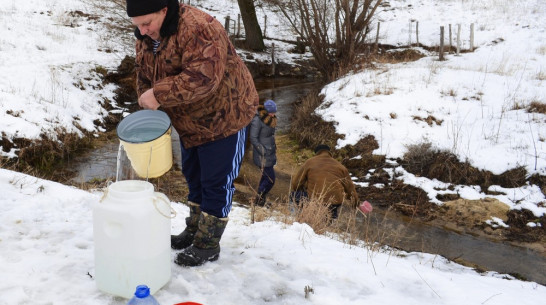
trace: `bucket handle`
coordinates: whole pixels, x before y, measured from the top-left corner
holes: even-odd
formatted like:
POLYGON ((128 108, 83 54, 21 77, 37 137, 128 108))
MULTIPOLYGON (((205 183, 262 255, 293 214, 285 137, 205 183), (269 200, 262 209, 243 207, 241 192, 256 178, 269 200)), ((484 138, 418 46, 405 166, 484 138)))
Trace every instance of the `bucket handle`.
POLYGON ((163 216, 167 218, 171 219, 175 218, 177 214, 176 212, 171 206, 169 201, 165 199, 163 194, 158 192, 155 192, 155 195, 153 201, 154 206, 157 211, 163 216), (170 215, 166 215, 161 211, 160 210, 157 205, 156 199, 158 199, 162 201, 169 207, 170 211, 170 215))

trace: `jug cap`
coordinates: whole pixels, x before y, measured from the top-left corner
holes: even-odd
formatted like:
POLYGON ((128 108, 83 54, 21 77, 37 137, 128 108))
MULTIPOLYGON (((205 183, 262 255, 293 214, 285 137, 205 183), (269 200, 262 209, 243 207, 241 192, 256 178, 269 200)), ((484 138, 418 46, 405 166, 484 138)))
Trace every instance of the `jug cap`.
POLYGON ((146 285, 140 285, 136 287, 135 296, 138 298, 144 298, 150 295, 150 290, 148 286, 146 285))

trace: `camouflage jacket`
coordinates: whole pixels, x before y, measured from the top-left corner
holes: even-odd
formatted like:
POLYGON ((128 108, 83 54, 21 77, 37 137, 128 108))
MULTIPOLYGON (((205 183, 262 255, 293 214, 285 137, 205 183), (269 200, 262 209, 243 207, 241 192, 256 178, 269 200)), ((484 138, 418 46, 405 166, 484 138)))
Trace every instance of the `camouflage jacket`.
POLYGON ((345 197, 349 198, 353 206, 358 206, 358 195, 349 174, 348 170, 341 163, 334 159, 328 151, 322 151, 315 156, 307 160, 291 179, 291 191, 302 190, 306 191, 309 195, 311 199, 318 200, 330 204, 339 205, 343 203, 345 197))
POLYGON ((175 29, 174 34, 163 37, 155 55, 153 53, 152 41, 148 36, 140 37, 136 43, 137 96, 153 86, 155 97, 170 118, 185 148, 196 146, 234 134, 243 127, 247 126, 255 114, 259 100, 251 74, 236 52, 223 26, 213 17, 195 8, 180 4, 178 20, 174 17, 165 19, 162 29, 168 26, 175 29))

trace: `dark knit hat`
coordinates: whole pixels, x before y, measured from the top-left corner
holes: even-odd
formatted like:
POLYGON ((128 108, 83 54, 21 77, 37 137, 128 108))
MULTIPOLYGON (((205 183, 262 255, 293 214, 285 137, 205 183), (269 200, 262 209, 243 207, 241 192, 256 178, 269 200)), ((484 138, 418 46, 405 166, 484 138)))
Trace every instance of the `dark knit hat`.
POLYGON ((269 113, 276 113, 277 111, 277 107, 274 101, 272 100, 268 100, 264 102, 264 107, 268 112, 269 113))
POLYGON ((128 17, 134 17, 141 16, 153 13, 159 11, 168 5, 168 0, 126 0, 127 12, 128 17))
POLYGON ((315 153, 316 154, 321 151, 323 150, 330 151, 330 147, 324 144, 319 144, 321 145, 316 146, 314 151, 315 153))

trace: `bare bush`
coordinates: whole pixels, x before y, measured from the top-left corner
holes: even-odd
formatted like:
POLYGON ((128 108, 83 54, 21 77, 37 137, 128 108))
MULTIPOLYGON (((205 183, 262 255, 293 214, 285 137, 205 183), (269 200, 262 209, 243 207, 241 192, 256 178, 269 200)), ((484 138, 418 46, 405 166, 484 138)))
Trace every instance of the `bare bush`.
POLYGON ((432 145, 430 142, 423 142, 423 143, 408 145, 406 147, 407 150, 403 157, 403 158, 411 167, 408 171, 413 172, 423 173, 424 169, 432 162, 434 154, 436 153, 436 149, 432 145))
POLYGON ((479 185, 486 192, 490 185, 498 185, 511 188, 525 185, 527 172, 524 167, 519 166, 513 169, 508 170, 498 176, 486 170, 481 170, 474 167, 467 161, 463 162, 458 159, 453 153, 433 147, 431 143, 426 142, 407 146, 407 152, 403 155, 404 167, 407 171, 419 176, 423 176, 432 179, 437 179, 444 182, 463 185, 479 185))
POLYGON ((377 9, 383 1, 381 0, 276 0, 275 3, 288 21, 292 29, 310 49, 315 59, 316 66, 328 80, 334 79, 350 70, 356 61, 357 55, 363 51, 368 35, 371 31, 371 22, 377 9))

